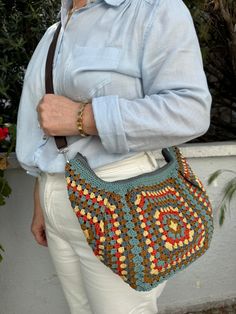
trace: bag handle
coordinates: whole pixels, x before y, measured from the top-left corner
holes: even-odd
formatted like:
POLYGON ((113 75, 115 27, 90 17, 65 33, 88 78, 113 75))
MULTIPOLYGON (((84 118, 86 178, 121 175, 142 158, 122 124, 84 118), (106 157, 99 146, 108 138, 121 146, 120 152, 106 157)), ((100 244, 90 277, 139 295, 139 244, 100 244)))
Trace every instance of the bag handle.
MULTIPOLYGON (((45 87, 46 93, 53 94, 54 94, 53 79, 53 63, 57 42, 61 28, 61 22, 59 22, 58 26, 55 32, 51 43, 49 48, 46 62, 45 73, 45 87)), ((67 141, 65 136, 55 136, 54 138, 58 149, 60 152, 64 152, 67 147, 67 141)))
MULTIPOLYGON (((53 63, 57 42, 61 28, 61 22, 59 22, 58 26, 55 32, 51 43, 49 48, 46 62, 45 73, 45 87, 46 93, 54 94, 53 79, 53 63)), ((67 146, 67 141, 65 136, 55 136, 54 138, 59 152, 61 153, 65 153, 68 151, 67 146)), ((176 157, 172 147, 168 148, 163 148, 162 150, 162 154, 167 163, 171 162, 171 161, 176 159, 176 157)), ((85 160, 86 162, 86 158, 83 156, 85 160)))

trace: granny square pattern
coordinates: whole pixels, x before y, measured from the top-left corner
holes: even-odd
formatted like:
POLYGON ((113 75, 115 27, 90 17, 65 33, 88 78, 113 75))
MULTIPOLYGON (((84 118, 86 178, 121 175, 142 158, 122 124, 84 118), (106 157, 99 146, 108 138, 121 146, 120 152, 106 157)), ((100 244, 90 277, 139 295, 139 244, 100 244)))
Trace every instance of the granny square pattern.
POLYGON ((213 232, 213 217, 212 208, 206 191, 201 181, 194 173, 177 146, 161 150, 166 159, 167 152, 173 159, 163 167, 152 172, 124 180, 110 182, 104 181, 96 175, 87 162, 85 157, 79 154, 66 165, 66 177, 69 197, 73 209, 77 217, 88 243, 99 260, 108 267, 134 289, 140 291, 146 291, 150 290, 179 271, 184 269, 198 258, 204 254, 209 247, 213 232))

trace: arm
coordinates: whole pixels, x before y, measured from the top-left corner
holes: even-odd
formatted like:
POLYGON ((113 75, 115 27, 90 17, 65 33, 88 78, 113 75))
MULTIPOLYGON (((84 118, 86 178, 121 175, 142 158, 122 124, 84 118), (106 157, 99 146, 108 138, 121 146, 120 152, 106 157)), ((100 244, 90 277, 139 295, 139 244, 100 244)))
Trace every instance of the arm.
POLYGON ((129 100, 121 98, 117 95, 94 98, 92 103, 94 115, 98 132, 104 147, 109 153, 125 153, 132 151, 153 150, 186 142, 205 133, 209 127, 210 119, 211 98, 204 73, 199 45, 191 17, 187 9, 181 0, 161 0, 155 2, 153 13, 147 26, 143 43, 143 55, 141 60, 143 88, 145 97, 141 99, 129 100))
POLYGON ((37 178, 35 182, 34 193, 34 212, 32 220, 31 229, 31 231, 33 234, 37 243, 43 246, 47 246, 47 242, 45 230, 45 225, 44 218, 40 202, 39 195, 39 185, 38 180, 37 178))

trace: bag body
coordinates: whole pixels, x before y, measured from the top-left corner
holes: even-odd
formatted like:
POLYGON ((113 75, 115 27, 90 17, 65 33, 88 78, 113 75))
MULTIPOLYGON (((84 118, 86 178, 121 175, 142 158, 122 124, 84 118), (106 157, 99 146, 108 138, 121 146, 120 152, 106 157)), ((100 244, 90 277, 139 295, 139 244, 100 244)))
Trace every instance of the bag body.
POLYGON ((90 167, 85 157, 78 152, 75 158, 67 162, 65 172, 69 197, 73 209, 78 219, 87 241, 97 258, 134 289, 140 291, 146 291, 150 290, 179 271, 185 268, 205 253, 209 247, 213 232, 213 211, 207 193, 201 181, 194 173, 177 146, 162 149, 162 153, 168 164, 153 171, 127 179, 110 182, 100 179, 90 167))

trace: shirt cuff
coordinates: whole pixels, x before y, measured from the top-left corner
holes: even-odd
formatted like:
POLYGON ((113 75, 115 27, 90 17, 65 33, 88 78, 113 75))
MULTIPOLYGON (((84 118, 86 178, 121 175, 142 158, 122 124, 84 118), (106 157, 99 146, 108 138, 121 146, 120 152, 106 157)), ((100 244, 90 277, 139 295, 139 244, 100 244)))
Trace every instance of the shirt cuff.
POLYGON ((122 120, 120 109, 119 97, 115 95, 99 97, 92 98, 92 105, 94 117, 99 136, 104 147, 109 153, 128 153, 129 149, 122 120))
POLYGON ((39 170, 37 171, 29 170, 25 172, 29 175, 37 178, 40 177, 41 173, 41 171, 39 170))

